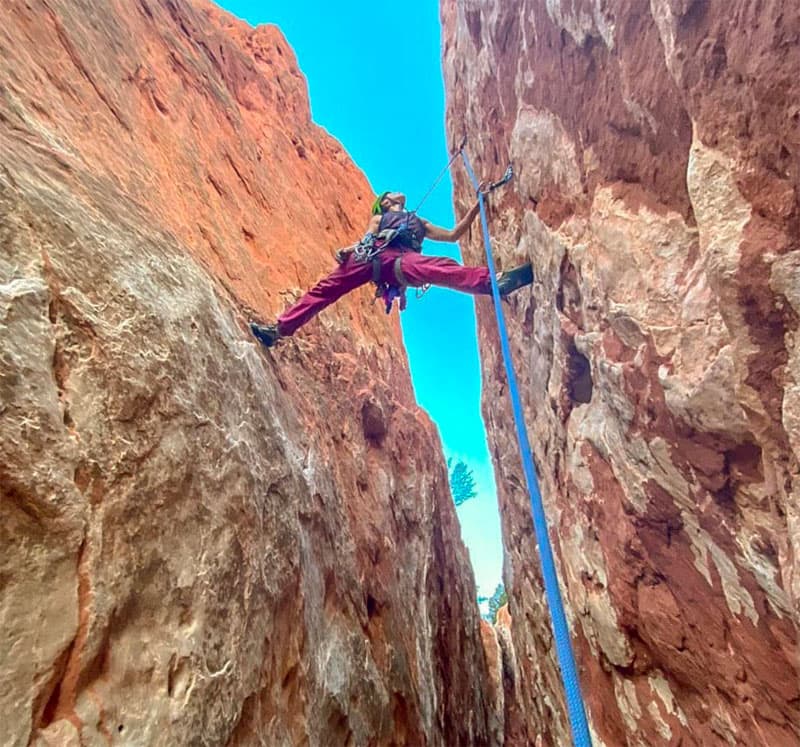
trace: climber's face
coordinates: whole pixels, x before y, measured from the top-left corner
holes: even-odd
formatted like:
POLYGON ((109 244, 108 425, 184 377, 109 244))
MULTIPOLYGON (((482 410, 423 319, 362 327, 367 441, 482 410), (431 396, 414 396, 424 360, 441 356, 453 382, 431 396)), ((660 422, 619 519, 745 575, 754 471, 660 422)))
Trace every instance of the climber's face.
POLYGON ((404 210, 406 198, 404 194, 399 192, 390 192, 386 194, 381 202, 381 206, 384 210, 389 211, 396 210, 404 210))

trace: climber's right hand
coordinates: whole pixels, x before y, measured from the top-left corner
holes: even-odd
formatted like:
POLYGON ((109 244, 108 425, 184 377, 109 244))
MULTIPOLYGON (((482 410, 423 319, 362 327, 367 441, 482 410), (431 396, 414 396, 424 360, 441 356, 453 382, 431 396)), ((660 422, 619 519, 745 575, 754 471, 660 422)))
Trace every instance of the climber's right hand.
POLYGON ((348 248, 342 248, 335 251, 335 256, 336 260, 339 265, 344 265, 352 252, 352 249, 348 248))

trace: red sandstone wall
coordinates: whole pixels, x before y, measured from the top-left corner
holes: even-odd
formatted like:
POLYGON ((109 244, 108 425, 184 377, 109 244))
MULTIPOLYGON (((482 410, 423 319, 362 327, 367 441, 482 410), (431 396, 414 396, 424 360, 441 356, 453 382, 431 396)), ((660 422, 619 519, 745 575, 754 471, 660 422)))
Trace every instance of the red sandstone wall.
POLYGON ((273 27, 250 28, 207 3, 152 0, 106 2, 34 0, 0 6, 0 491, 0 742, 5 745, 151 744, 388 745, 488 744, 484 662, 472 576, 459 534, 436 430, 415 402, 396 320, 376 312, 365 289, 332 308, 274 354, 262 351, 247 333, 245 308, 269 318, 332 266, 332 251, 360 236, 368 217, 369 185, 337 143, 310 121, 305 83, 284 37, 273 27))
MULTIPOLYGON (((715 744, 792 745, 800 739, 797 639, 798 605, 798 455, 800 451, 797 322, 800 307, 799 114, 800 14, 794 2, 605 2, 444 0, 442 6, 449 137, 456 144, 466 132, 478 172, 499 172, 510 159, 518 172, 514 184, 492 199, 492 228, 501 265, 532 259, 537 277, 533 290, 516 295, 507 314, 530 429, 560 567, 592 726, 597 745, 715 744)), ((499 355, 493 316, 488 306, 479 307, 485 411, 494 452, 503 518, 517 676, 516 697, 528 719, 525 743, 567 744, 567 728, 499 355)), ((457 202, 469 200, 467 179, 457 174, 457 202)), ((464 254, 473 262, 483 255, 475 234, 464 254)))

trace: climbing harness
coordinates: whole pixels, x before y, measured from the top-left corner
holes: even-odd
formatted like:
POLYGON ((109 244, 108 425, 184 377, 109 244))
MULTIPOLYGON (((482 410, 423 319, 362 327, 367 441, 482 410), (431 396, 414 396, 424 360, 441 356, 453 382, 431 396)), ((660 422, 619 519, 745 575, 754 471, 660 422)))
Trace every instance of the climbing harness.
MULTIPOLYGON (((553 553, 548 533, 547 522, 537 480, 516 380, 496 275, 483 193, 464 149, 465 142, 459 150, 471 181, 478 195, 482 229, 491 282, 503 358, 506 370, 515 423, 530 500, 536 538, 539 550, 546 596, 548 603, 567 703, 574 744, 578 747, 591 747, 591 740, 567 623, 559 587, 553 553)), ((510 165, 503 177, 506 182, 513 176, 510 165)))
POLYGON ((376 291, 374 300, 382 299, 384 303, 386 313, 390 314, 393 303, 397 299, 400 312, 406 309, 407 302, 405 292, 408 284, 402 272, 401 265, 401 256, 396 257, 393 264, 393 272, 396 279, 396 283, 383 282, 381 279, 381 264, 380 257, 378 254, 372 261, 372 282, 376 287, 376 291))
MULTIPOLYGON (((394 301, 398 301, 400 311, 405 310, 407 303, 405 292, 408 284, 402 272, 400 257, 396 258, 393 267, 395 282, 389 282, 381 280, 381 253, 392 245, 407 251, 421 252, 425 229, 415 211, 403 211, 382 213, 380 226, 377 233, 367 233, 353 249, 353 260, 359 263, 372 262, 372 281, 376 288, 375 299, 383 299, 387 315, 391 311, 394 301)), ((386 193, 382 193, 376 200, 372 210, 374 215, 376 207, 380 210, 380 204, 386 193)), ((337 254, 337 260, 340 253, 347 250, 340 250, 337 254)))
POLYGON ((418 216, 412 212, 392 212, 383 214, 378 234, 367 233, 353 249, 353 260, 359 263, 372 262, 372 281, 376 288, 375 299, 383 299, 386 313, 390 313, 396 299, 401 312, 407 307, 406 290, 408 283, 402 272, 401 257, 397 257, 393 263, 394 283, 381 280, 381 253, 393 244, 408 251, 421 251, 421 243, 424 236, 424 228, 418 216))

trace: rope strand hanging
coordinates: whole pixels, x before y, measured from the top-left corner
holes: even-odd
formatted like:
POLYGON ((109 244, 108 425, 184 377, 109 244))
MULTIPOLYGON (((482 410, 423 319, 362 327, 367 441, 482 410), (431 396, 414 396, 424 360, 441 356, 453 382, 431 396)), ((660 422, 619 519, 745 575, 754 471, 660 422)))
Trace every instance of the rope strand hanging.
MULTIPOLYGON (((591 739, 567 622, 564 610, 552 548, 548 533, 546 517, 538 484, 515 374, 497 280, 486 213, 484 194, 481 190, 464 148, 465 142, 459 149, 468 174, 478 196, 483 237, 492 286, 492 293, 517 434, 530 501, 534 528, 539 551, 546 596, 550 613, 556 648, 566 698, 574 745, 578 747, 592 747, 591 739)), ((510 165, 503 178, 507 181, 511 178, 512 171, 510 165)))

